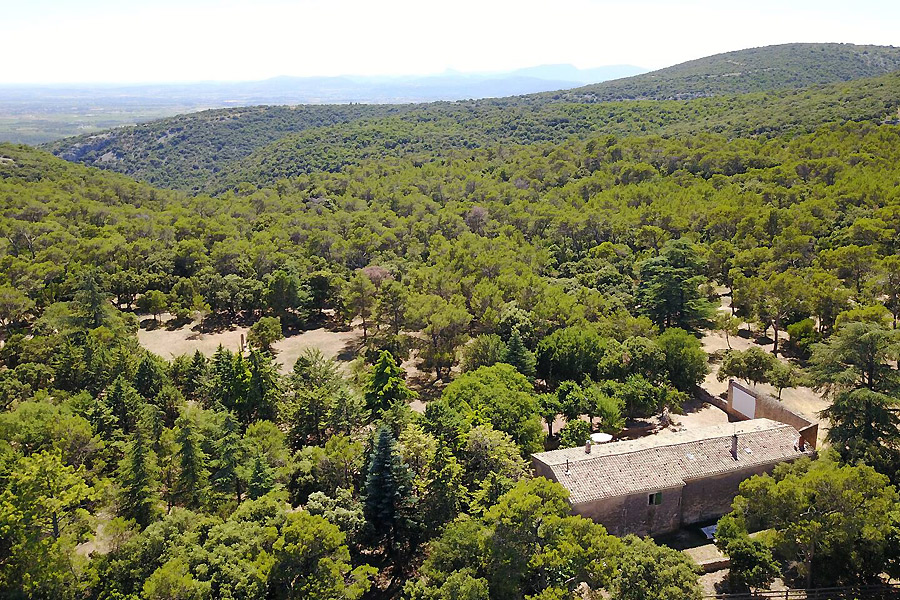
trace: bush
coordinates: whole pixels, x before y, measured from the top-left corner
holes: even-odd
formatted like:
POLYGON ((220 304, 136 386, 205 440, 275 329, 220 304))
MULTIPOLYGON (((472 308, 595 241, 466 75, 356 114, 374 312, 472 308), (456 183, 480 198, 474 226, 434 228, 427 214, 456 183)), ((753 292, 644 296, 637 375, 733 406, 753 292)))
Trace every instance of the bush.
POLYGON ((560 447, 565 448, 582 446, 590 438, 591 432, 591 426, 586 422, 579 419, 567 423, 560 433, 560 447))
POLYGON ((504 362, 507 354, 507 346, 499 336, 495 334, 486 334, 478 336, 465 346, 463 353, 462 369, 465 372, 473 371, 484 366, 491 366, 500 362, 504 362))
POLYGON ((271 351, 273 344, 279 340, 284 338, 280 318, 276 317, 263 317, 250 327, 247 338, 247 342, 249 345, 264 351, 271 351))
POLYGON ((811 345, 820 341, 821 336, 816 329, 815 323, 812 318, 808 318, 787 326, 787 331, 789 338, 787 346, 789 350, 798 356, 804 358, 808 358, 811 353, 811 345))

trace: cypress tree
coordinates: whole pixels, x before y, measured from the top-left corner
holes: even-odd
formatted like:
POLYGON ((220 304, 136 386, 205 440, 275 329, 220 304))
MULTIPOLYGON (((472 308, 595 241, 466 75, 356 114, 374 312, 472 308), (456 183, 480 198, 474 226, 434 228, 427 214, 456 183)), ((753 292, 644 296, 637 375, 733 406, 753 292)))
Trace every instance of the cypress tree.
POLYGON ((134 380, 134 386, 138 393, 146 400, 151 400, 155 398, 162 389, 166 377, 160 365, 147 353, 140 362, 134 380))
POLYGON ((136 428, 131 441, 128 445, 119 467, 119 479, 121 483, 120 502, 120 514, 127 519, 132 519, 143 529, 155 519, 157 512, 157 499, 155 473, 155 458, 152 451, 148 446, 141 428, 136 428))
POLYGON ((244 460, 245 451, 239 429, 239 425, 232 412, 226 412, 222 427, 221 437, 217 449, 218 453, 217 470, 214 477, 214 482, 219 489, 234 493, 238 503, 242 501, 244 476, 241 471, 244 460))
POLYGON ((193 508, 199 505, 203 496, 207 483, 208 478, 205 466, 205 455, 201 447, 201 441, 192 418, 183 413, 176 422, 176 435, 175 440, 178 445, 177 458, 179 469, 179 474, 175 484, 176 497, 186 506, 193 508))
POLYGON ((505 362, 516 368, 519 372, 527 377, 531 378, 535 376, 536 359, 534 353, 528 350, 524 343, 518 330, 518 328, 514 328, 507 345, 507 350, 505 362))
POLYGON ((275 474, 262 452, 258 451, 255 458, 248 484, 248 494, 251 499, 255 499, 264 495, 273 489, 275 481, 275 474))
POLYGON ((416 393, 408 388, 404 379, 403 372, 398 366, 393 356, 387 351, 381 351, 378 359, 374 365, 365 392, 366 407, 375 415, 385 410, 394 403, 399 401, 404 403, 416 397, 416 393))

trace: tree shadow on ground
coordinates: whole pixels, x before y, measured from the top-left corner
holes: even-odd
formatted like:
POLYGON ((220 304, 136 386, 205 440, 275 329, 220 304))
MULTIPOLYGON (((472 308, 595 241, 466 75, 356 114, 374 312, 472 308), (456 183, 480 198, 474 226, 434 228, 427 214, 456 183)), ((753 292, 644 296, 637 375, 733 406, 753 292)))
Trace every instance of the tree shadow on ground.
POLYGON ((164 323, 165 328, 169 331, 173 331, 181 328, 191 323, 194 320, 189 316, 185 316, 183 317, 175 317, 169 320, 164 323))
POLYGON ((336 360, 343 362, 351 362, 359 355, 365 346, 365 342, 361 338, 347 341, 336 356, 336 360))
POLYGON ((155 319, 151 317, 151 318, 142 319, 139 323, 139 327, 147 331, 153 331, 161 327, 163 324, 155 319))

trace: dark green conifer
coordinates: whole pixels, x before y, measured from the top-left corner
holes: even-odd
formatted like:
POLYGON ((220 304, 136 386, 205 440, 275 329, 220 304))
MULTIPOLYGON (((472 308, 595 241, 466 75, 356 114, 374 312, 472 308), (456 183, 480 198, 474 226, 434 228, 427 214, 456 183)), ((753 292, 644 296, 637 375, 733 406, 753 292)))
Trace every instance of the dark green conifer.
POLYGON ((217 468, 214 478, 215 485, 221 490, 234 494, 238 503, 242 501, 243 489, 243 482, 246 476, 242 473, 245 457, 245 448, 240 434, 239 425, 233 414, 229 410, 225 415, 222 426, 221 436, 217 447, 218 455, 217 468))
POLYGON ((395 402, 401 402, 405 403, 416 397, 416 393, 409 389, 405 381, 403 372, 399 367, 390 352, 382 351, 373 367, 365 392, 366 408, 376 415, 385 410, 395 402))
POLYGON ((274 488, 275 480, 275 473, 263 453, 258 451, 254 460, 250 477, 248 483, 248 494, 251 499, 256 499, 266 494, 274 488))
POLYGON ((127 519, 132 519, 142 528, 150 524, 155 518, 158 512, 157 507, 157 490, 155 456, 147 444, 142 428, 136 428, 133 436, 125 451, 125 455, 119 466, 119 480, 121 487, 119 506, 119 513, 127 519))
POLYGON ((378 433, 374 448, 370 457, 365 489, 366 494, 364 508, 366 518, 378 536, 385 539, 393 546, 404 540, 414 542, 419 525, 416 513, 416 499, 412 487, 412 474, 395 449, 395 441, 388 427, 382 427, 378 433))
POLYGON ((162 389, 166 378, 165 374, 157 361, 147 352, 140 362, 134 380, 134 386, 138 393, 146 400, 153 400, 159 393, 162 389))
POLYGON ((535 376, 536 359, 534 353, 528 350, 524 343, 520 334, 518 328, 514 328, 507 345, 507 350, 505 362, 511 365, 521 373, 527 377, 531 378, 535 376))
POLYGON ((179 472, 175 485, 175 495, 182 504, 190 508, 198 507, 203 499, 208 481, 208 476, 205 464, 206 457, 202 449, 200 436, 193 420, 189 415, 183 413, 176 422, 176 429, 175 440, 178 445, 177 456, 179 472))
POLYGON ((281 378, 277 366, 270 355, 257 349, 252 349, 246 362, 248 374, 248 380, 246 400, 241 416, 243 421, 247 423, 262 419, 274 420, 276 416, 277 402, 281 392, 281 378))
POLYGON ((118 426, 126 435, 134 431, 142 401, 141 396, 121 374, 113 383, 106 397, 106 402, 115 418, 118 426))

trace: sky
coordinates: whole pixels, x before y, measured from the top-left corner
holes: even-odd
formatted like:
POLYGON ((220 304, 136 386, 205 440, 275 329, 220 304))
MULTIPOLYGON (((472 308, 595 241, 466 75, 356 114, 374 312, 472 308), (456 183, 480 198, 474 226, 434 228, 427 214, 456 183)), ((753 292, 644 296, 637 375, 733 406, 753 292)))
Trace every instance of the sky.
POLYGON ((683 2, 576 0, 161 0, 0 0, 0 83, 114 83, 258 80, 281 75, 297 76, 434 74, 449 69, 469 72, 500 71, 543 64, 568 63, 583 68, 624 63, 654 69, 729 50, 788 42, 837 42, 900 46, 900 3, 895 0, 815 0, 696 0, 683 2))

